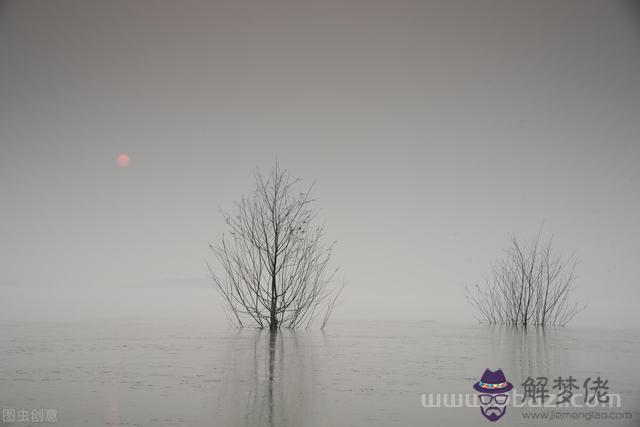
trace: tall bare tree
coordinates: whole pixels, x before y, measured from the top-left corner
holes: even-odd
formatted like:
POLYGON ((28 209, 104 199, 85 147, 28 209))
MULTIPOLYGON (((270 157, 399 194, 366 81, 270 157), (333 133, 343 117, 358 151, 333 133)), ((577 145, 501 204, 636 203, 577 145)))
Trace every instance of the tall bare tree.
POLYGON ((228 320, 240 327, 249 323, 273 329, 281 327, 308 327, 321 311, 325 310, 324 326, 339 294, 339 289, 330 285, 337 270, 328 270, 333 243, 325 246, 322 242, 323 226, 313 226, 317 211, 313 207, 314 201, 311 197, 312 185, 302 192, 295 190, 301 179, 291 179, 287 171, 280 168, 277 163, 266 178, 257 170, 255 174, 256 190, 236 203, 237 214, 222 213, 229 232, 223 235, 220 245, 210 246, 221 266, 221 272, 217 273, 209 266, 212 278, 224 301, 230 315, 228 320))
POLYGON ((514 235, 510 239, 510 244, 503 260, 492 267, 492 280, 485 280, 483 285, 476 284, 473 290, 466 289, 468 301, 477 309, 482 320, 492 324, 533 325, 565 325, 571 320, 584 308, 572 301, 571 295, 575 281, 575 269, 576 263, 574 257, 565 257, 554 252, 552 239, 543 240, 540 233, 531 243, 522 243, 514 235))

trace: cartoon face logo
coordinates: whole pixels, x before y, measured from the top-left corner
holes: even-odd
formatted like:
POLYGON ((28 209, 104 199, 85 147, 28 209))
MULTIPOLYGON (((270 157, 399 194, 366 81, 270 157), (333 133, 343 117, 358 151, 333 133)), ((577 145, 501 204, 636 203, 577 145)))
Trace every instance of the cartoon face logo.
POLYGON ((506 413, 508 400, 509 396, 508 393, 514 386, 507 381, 502 370, 500 369, 493 371, 486 369, 480 380, 472 386, 479 394, 480 409, 483 416, 490 421, 494 422, 501 418, 506 413))

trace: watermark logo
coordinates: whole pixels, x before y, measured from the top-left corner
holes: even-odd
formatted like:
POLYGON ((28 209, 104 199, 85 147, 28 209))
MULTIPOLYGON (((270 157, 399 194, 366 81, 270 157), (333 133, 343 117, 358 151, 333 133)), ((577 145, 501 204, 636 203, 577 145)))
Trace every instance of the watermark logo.
POLYGON ((0 424, 27 423, 58 423, 58 413, 57 409, 51 408, 36 408, 32 409, 22 408, 17 409, 15 408, 2 408, 2 418, 0 424))
POLYGON ((507 410, 507 404, 509 397, 508 392, 513 389, 513 385, 507 380, 502 370, 500 369, 493 371, 487 368, 478 382, 473 385, 473 388, 479 393, 478 397, 480 405, 480 410, 482 414, 488 421, 495 422, 505 415, 507 410))
POLYGON ((620 394, 610 392, 608 379, 597 376, 590 376, 583 381, 571 375, 553 377, 539 376, 535 378, 528 376, 521 384, 522 389, 516 389, 512 383, 507 380, 501 368, 494 371, 486 369, 478 382, 473 384, 473 392, 459 393, 422 393, 421 402, 423 408, 467 408, 480 409, 482 416, 491 422, 496 422, 506 414, 509 407, 526 409, 519 414, 525 419, 542 419, 549 421, 568 419, 601 420, 631 420, 634 414, 628 411, 611 410, 614 408, 622 408, 622 400, 620 394), (577 409, 589 409, 589 411, 576 410, 577 409), (528 412, 529 408, 537 410, 528 412))

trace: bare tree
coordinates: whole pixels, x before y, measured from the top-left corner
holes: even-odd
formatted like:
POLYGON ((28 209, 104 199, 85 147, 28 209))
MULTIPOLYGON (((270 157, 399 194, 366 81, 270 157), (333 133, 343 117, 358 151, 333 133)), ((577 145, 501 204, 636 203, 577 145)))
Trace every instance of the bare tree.
POLYGON ((511 236, 509 248, 505 252, 505 258, 493 266, 491 280, 485 280, 483 285, 476 284, 473 290, 466 289, 467 299, 478 311, 482 320, 492 324, 533 325, 565 325, 586 307, 580 307, 570 299, 575 280, 575 270, 576 262, 573 256, 565 257, 553 251, 553 239, 543 240, 540 233, 531 243, 521 243, 515 236, 511 236))
POLYGON ((267 178, 263 177, 257 169, 255 176, 256 190, 236 203, 237 214, 222 213, 229 230, 218 246, 210 246, 220 264, 222 272, 218 274, 209 266, 213 281, 223 298, 232 323, 241 327, 248 323, 272 329, 284 328, 308 327, 322 310, 326 310, 323 328, 334 306, 339 291, 330 284, 337 270, 328 270, 333 243, 327 246, 322 244, 323 226, 313 226, 317 211, 313 207, 314 201, 311 197, 312 185, 302 192, 297 192, 298 179, 291 180, 288 173, 276 164, 267 178))

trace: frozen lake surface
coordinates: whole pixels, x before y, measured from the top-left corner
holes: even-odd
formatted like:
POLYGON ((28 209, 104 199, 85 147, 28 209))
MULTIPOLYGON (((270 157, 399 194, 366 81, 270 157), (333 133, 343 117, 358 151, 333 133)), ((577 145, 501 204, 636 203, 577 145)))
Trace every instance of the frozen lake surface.
MULTIPOLYGON (((621 407, 603 411, 631 412, 633 419, 603 422, 591 421, 591 425, 639 425, 640 379, 639 365, 640 337, 639 332, 594 331, 576 328, 515 330, 511 328, 424 322, 334 321, 326 331, 282 331, 276 334, 253 329, 235 330, 186 316, 182 319, 148 318, 57 322, 39 321, 5 321, 0 330, 0 407, 8 410, 55 408, 58 426, 359 426, 489 425, 475 407, 422 407, 422 393, 474 393, 471 387, 486 368, 501 368, 517 389, 529 377, 575 377, 580 388, 587 377, 608 379, 609 392, 621 395, 621 407)), ((512 407, 501 421, 505 425, 537 425, 553 423, 523 419, 525 409, 512 407)), ((584 420, 557 420, 560 425, 584 425, 584 420)), ((30 421, 15 421, 15 426, 43 424, 30 421)))

